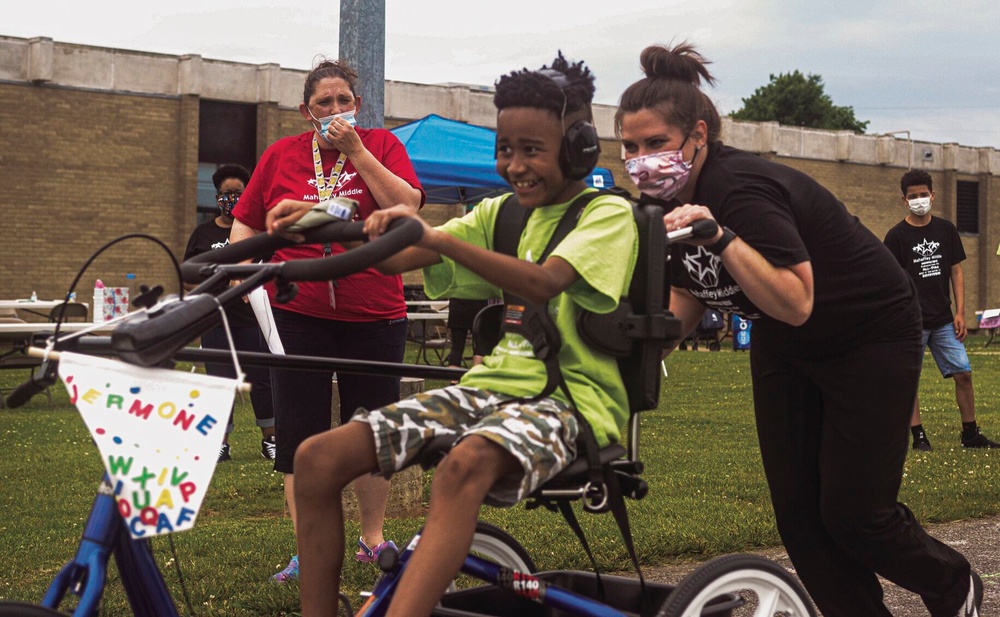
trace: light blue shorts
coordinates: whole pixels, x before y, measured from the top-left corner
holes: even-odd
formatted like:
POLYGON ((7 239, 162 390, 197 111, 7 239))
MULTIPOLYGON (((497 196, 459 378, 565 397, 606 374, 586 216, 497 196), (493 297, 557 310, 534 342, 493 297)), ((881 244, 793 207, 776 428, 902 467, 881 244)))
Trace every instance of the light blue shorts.
POLYGON ((933 357, 943 377, 948 378, 958 373, 971 372, 971 368, 965 346, 956 337, 953 324, 949 323, 935 329, 923 329, 923 342, 925 346, 930 348, 933 357))

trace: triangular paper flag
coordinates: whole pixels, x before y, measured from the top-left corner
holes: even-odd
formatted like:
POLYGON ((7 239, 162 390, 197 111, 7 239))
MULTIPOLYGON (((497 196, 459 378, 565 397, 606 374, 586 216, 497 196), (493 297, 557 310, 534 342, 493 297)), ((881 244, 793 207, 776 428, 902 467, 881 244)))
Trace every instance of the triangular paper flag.
POLYGON ((113 487, 119 510, 133 539, 189 529, 193 526, 214 471, 238 383, 234 380, 159 368, 143 368, 108 359, 63 352, 59 360, 59 374, 98 447, 113 487))

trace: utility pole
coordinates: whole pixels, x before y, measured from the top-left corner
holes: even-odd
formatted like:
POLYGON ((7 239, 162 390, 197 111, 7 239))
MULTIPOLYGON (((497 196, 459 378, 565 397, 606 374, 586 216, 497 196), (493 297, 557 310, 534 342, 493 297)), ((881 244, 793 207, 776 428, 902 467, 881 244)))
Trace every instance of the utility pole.
POLYGON ((357 116, 359 125, 366 128, 384 128, 385 32, 385 0, 340 0, 339 55, 358 71, 359 77, 358 93, 362 98, 362 107, 357 116))

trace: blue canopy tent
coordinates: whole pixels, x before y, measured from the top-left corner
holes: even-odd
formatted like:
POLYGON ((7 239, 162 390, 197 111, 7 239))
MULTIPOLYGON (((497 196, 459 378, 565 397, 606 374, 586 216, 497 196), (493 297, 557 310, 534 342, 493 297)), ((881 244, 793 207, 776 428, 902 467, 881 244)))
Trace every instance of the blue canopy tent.
MULTIPOLYGON (((494 156, 495 131, 487 128, 471 125, 431 114, 421 119, 390 129, 405 146, 430 203, 474 203, 484 198, 501 194, 509 190, 509 185, 496 173, 494 156)), ((610 170, 597 167, 587 179, 587 183, 598 188, 614 187, 614 179, 610 170)))

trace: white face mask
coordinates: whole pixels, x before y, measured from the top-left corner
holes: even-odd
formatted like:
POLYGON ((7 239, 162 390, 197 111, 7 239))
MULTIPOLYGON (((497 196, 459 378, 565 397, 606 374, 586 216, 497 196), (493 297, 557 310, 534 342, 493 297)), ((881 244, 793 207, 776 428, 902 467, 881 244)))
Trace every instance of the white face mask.
POLYGON ((908 200, 908 205, 910 212, 917 216, 924 216, 931 210, 931 201, 930 197, 924 197, 922 198, 917 198, 908 200))

